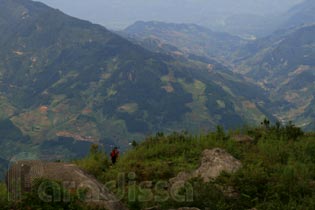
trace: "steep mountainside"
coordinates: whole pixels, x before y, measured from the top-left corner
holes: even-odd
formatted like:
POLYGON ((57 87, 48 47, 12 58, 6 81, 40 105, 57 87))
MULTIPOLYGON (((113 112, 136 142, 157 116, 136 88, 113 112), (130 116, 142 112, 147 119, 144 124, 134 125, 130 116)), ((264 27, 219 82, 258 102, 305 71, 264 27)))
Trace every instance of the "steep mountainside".
POLYGON ((264 88, 271 92, 271 96, 275 102, 274 113, 278 113, 285 121, 291 120, 299 123, 300 126, 312 128, 311 123, 314 123, 315 111, 314 113, 315 83, 315 25, 310 25, 284 31, 280 31, 273 35, 264 39, 259 40, 247 46, 242 53, 246 52, 244 58, 240 63, 238 71, 242 72, 257 81, 264 88))
POLYGON ((219 124, 229 128, 259 121, 267 114, 263 108, 263 103, 268 102, 261 89, 246 81, 239 75, 229 73, 220 65, 189 60, 184 58, 178 59, 167 55, 151 52, 120 37, 100 26, 70 17, 43 4, 25 0, 0 0, 0 96, 1 118, 4 125, 17 131, 1 142, 7 158, 12 150, 21 151, 17 145, 11 143, 18 139, 22 148, 31 143, 41 144, 30 148, 31 151, 45 151, 45 156, 58 150, 60 157, 68 156, 68 152, 78 152, 76 148, 89 147, 76 142, 100 142, 106 145, 115 144, 125 148, 130 140, 142 138, 146 134, 158 131, 167 131, 187 129, 191 130, 210 129, 219 124), (42 141, 59 138, 48 143, 42 141))
POLYGON ((125 34, 125 36, 133 38, 141 41, 150 39, 151 40, 160 40, 160 45, 171 45, 176 47, 185 53, 194 54, 201 56, 216 57, 228 56, 245 41, 236 36, 229 35, 228 33, 219 32, 215 32, 207 28, 193 24, 182 24, 166 23, 154 21, 150 22, 144 22, 140 21, 126 28, 121 34, 125 34))

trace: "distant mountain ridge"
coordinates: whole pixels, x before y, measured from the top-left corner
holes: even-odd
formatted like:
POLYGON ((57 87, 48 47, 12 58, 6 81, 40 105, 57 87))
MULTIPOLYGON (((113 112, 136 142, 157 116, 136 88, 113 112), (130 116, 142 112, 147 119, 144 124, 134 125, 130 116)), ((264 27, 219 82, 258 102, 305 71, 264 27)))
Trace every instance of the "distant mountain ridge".
POLYGON ((315 12, 314 14, 315 8, 315 1, 313 0, 306 0, 301 3, 297 5, 292 8, 285 14, 286 18, 286 20, 282 26, 282 27, 287 28, 294 27, 305 24, 315 23, 315 12))
POLYGON ((315 2, 312 0, 303 0, 299 2, 298 1, 289 9, 280 13, 276 13, 272 14, 266 16, 248 13, 249 14, 234 14, 229 17, 225 18, 223 22, 217 26, 214 26, 214 29, 221 31, 225 31, 243 37, 253 38, 254 37, 259 38, 263 38, 270 35, 280 29, 284 30, 292 28, 306 24, 315 23, 315 2))
MULTIPOLYGON (((314 109, 312 105, 314 86, 314 62, 315 58, 314 49, 314 23, 313 14, 314 1, 305 1, 293 8, 282 17, 274 23, 272 30, 277 30, 270 35, 256 40, 243 40, 238 38, 235 44, 231 39, 225 43, 227 48, 217 45, 211 45, 211 43, 221 43, 226 37, 220 37, 219 33, 210 30, 193 24, 179 24, 156 22, 138 22, 125 29, 121 34, 139 44, 155 52, 162 52, 177 56, 185 56, 190 59, 195 59, 202 62, 214 63, 216 59, 211 58, 219 58, 226 61, 227 66, 233 66, 237 67, 237 72, 244 74, 269 92, 269 96, 272 102, 268 104, 269 111, 285 122, 292 121, 297 123, 304 128, 309 129, 314 129, 314 109)), ((234 37, 229 34, 229 38, 234 37)))
POLYGON ((141 40, 154 39, 158 40, 162 43, 175 46, 180 50, 185 53, 193 54, 201 56, 216 57, 220 57, 227 56, 245 42, 245 41, 238 37, 229 34, 224 32, 215 32, 207 28, 194 24, 183 24, 167 23, 155 21, 146 22, 142 21, 138 21, 121 32, 124 36, 129 37, 128 36, 137 40, 141 40))

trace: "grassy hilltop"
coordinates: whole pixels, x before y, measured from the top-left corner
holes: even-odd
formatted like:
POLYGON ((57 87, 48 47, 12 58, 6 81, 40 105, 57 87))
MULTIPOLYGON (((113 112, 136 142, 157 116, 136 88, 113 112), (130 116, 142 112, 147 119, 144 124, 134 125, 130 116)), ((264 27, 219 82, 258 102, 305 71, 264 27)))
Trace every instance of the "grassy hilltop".
MULTIPOLYGON (((312 209, 314 205, 315 151, 315 139, 313 133, 304 133, 298 128, 291 124, 285 126, 271 125, 266 121, 261 127, 253 128, 248 127, 226 133, 222 128, 218 127, 216 131, 198 135, 191 135, 187 133, 174 133, 166 136, 162 133, 149 137, 142 143, 138 145, 134 143, 134 149, 123 155, 115 166, 110 166, 107 155, 95 146, 92 147, 89 156, 76 162, 80 166, 92 174, 108 186, 112 186, 112 190, 122 197, 123 201, 132 209, 140 209, 157 205, 162 209, 168 209, 186 206, 197 207, 201 209, 208 207, 212 209, 248 209, 252 208, 263 209, 312 209), (207 183, 197 178, 188 181, 193 187, 193 200, 188 202, 178 202, 171 198, 163 201, 157 201, 151 196, 164 196, 168 194, 164 186, 156 187, 150 187, 143 181, 152 181, 153 186, 162 181, 167 181, 176 176, 179 172, 195 170, 200 164, 201 153, 204 149, 221 148, 227 151, 242 163, 242 168, 233 174, 222 173, 218 178, 207 183), (237 143, 233 138, 236 134, 248 135, 254 138, 251 143, 237 143), (231 186, 236 193, 236 197, 230 197, 223 193, 220 186, 231 186)), ((24 206, 32 206, 31 202, 24 206)))

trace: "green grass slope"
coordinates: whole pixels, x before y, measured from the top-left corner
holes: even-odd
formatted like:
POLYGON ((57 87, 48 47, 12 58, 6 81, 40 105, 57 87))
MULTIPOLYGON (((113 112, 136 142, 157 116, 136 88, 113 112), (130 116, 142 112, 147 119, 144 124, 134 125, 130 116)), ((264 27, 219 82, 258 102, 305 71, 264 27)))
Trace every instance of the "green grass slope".
MULTIPOLYGON (((113 190, 126 204, 132 210, 137 210, 158 205, 161 210, 182 207, 197 207, 201 209, 207 208, 224 210, 231 209, 248 209, 252 208, 263 209, 312 209, 314 205, 314 171, 315 161, 314 157, 315 147, 314 133, 304 133, 298 128, 291 124, 283 125, 271 125, 265 120, 261 127, 245 127, 239 130, 234 130, 226 133, 219 126, 216 131, 197 135, 193 135, 186 133, 175 133, 168 135, 159 132, 154 136, 148 137, 141 145, 133 144, 134 148, 120 157, 116 165, 110 166, 106 154, 95 145, 91 147, 90 154, 85 158, 75 162, 81 167, 96 177, 113 190), (184 171, 188 172, 196 170, 200 163, 201 153, 206 149, 218 148, 224 149, 236 158, 242 162, 242 167, 234 174, 222 173, 218 178, 207 183, 203 183, 199 178, 193 179, 188 182, 193 196, 188 199, 179 199, 187 193, 185 190, 169 194, 166 183, 171 178, 184 171), (254 140, 250 143, 238 143, 233 140, 233 136, 240 133, 251 136, 254 140), (222 186, 231 186, 235 196, 228 196, 222 192, 222 186)), ((0 200, 3 209, 9 209, 15 206, 21 209, 28 207, 35 208, 45 207, 53 209, 55 207, 71 209, 71 205, 81 209, 89 209, 75 197, 69 202, 40 202, 37 193, 27 195, 23 201, 15 204, 8 202, 4 199, 0 200)), ((6 194, 4 185, 0 185, 0 192, 3 198, 6 194)))
MULTIPOLYGON (((301 133, 300 129, 291 124, 285 126, 277 125, 270 125, 268 123, 261 127, 249 128, 249 127, 225 133, 219 127, 216 132, 197 135, 191 135, 187 133, 176 133, 169 135, 158 134, 148 138, 141 145, 134 145, 134 149, 128 152, 121 157, 116 165, 105 170, 93 171, 96 176, 105 183, 109 184, 116 193, 121 196, 131 209, 140 209, 158 205, 162 210, 187 206, 201 208, 222 209, 248 209, 252 208, 263 209, 311 209, 314 205, 314 171, 315 161, 313 155, 315 147, 314 134, 310 133, 305 134, 301 133), (199 167, 202 150, 218 147, 224 149, 242 162, 242 168, 234 174, 228 174, 224 173, 215 180, 205 183, 198 179, 191 180, 190 184, 193 188, 193 199, 189 201, 179 201, 172 197, 164 187, 165 182, 174 177, 180 172, 191 172, 199 167), (235 133, 242 133, 254 137, 254 142, 247 144, 237 143, 232 139, 235 133), (238 195, 230 197, 222 193, 220 186, 231 186, 238 195), (167 198, 159 201, 156 196, 167 198)), ((185 190, 178 195, 185 195, 185 190)), ((95 163, 91 162, 87 169, 95 163)))

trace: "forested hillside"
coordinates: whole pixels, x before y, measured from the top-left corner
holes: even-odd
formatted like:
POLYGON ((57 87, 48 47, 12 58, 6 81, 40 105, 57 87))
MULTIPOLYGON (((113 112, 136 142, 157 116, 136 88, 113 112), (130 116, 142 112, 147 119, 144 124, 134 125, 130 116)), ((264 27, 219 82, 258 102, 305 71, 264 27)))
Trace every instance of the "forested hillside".
POLYGON ((247 76, 254 79, 258 84, 269 92, 271 100, 275 102, 271 109, 273 113, 283 120, 288 121, 293 121, 297 123, 301 126, 308 129, 314 129, 314 109, 313 102, 314 98, 315 64, 315 52, 314 48, 315 44, 315 27, 313 23, 312 25, 301 26, 287 30, 283 30, 247 45, 240 53, 244 57, 237 61, 238 67, 236 71, 241 72, 247 76))
POLYGON ((5 138, 1 143, 5 151, 4 157, 8 159, 17 154, 24 148, 34 157, 57 158, 71 157, 76 154, 82 155, 81 151, 87 143, 102 143, 108 150, 112 144, 126 149, 130 141, 158 131, 188 130, 196 132, 213 129, 218 123, 228 129, 248 123, 256 123, 268 115, 263 106, 268 101, 263 90, 238 75, 231 73, 224 65, 168 55, 152 52, 128 41, 100 26, 68 16, 59 11, 48 7, 41 3, 25 0, 0 0, 0 31, 2 35, 0 39, 0 82, 1 120, 14 130, 19 130, 13 135, 18 135, 19 143, 12 137, 5 138), (71 143, 76 143, 75 148, 70 147, 71 143), (49 151, 49 147, 57 148, 49 151), (46 140, 55 140, 47 143, 46 140))

